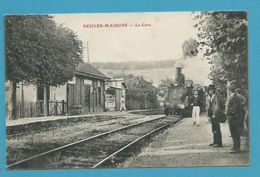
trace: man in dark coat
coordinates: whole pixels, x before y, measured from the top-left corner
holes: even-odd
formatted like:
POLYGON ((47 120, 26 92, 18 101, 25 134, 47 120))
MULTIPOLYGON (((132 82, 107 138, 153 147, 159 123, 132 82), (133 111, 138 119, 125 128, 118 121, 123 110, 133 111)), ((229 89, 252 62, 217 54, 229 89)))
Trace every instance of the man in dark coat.
POLYGON ((241 90, 240 88, 236 88, 235 92, 240 99, 242 106, 241 114, 242 118, 241 122, 242 121, 243 123, 241 124, 240 131, 241 135, 243 134, 244 128, 245 113, 246 105, 246 98, 242 95, 241 90))
POLYGON ((220 88, 217 88, 216 91, 215 95, 214 93, 214 88, 212 88, 209 90, 210 94, 208 95, 212 95, 209 102, 208 115, 210 118, 211 124, 212 124, 213 142, 210 146, 217 147, 222 147, 222 136, 220 127, 220 123, 219 119, 220 113, 223 113, 224 111, 224 103, 222 97, 220 93, 220 88))
POLYGON ((242 104, 241 99, 238 94, 234 92, 235 88, 233 84, 230 88, 230 90, 231 94, 227 104, 227 108, 226 113, 227 111, 227 117, 229 122, 229 126, 231 134, 233 141, 233 148, 231 149, 231 153, 235 153, 240 151, 240 135, 241 129, 243 122, 243 108, 242 104))

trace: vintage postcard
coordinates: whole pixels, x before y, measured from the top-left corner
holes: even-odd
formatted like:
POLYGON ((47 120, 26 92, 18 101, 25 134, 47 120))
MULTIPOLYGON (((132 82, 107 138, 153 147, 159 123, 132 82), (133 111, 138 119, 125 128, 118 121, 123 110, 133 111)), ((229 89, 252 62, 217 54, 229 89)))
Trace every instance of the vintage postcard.
POLYGON ((35 15, 4 15, 5 55, 6 155, 7 170, 50 169, 67 169, 155 167, 246 166, 250 165, 248 101, 248 17, 246 11, 189 11, 185 12, 100 13, 88 13, 35 15))

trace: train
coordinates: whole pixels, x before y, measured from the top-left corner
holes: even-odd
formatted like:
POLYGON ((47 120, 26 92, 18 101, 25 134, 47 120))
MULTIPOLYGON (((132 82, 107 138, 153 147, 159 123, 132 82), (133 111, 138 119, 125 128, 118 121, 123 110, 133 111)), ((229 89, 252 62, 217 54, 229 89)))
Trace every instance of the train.
POLYGON ((183 66, 181 65, 176 65, 175 68, 175 78, 174 83, 171 84, 167 89, 166 94, 164 100, 164 112, 166 116, 171 115, 179 115, 183 117, 190 117, 192 114, 192 110, 191 101, 193 94, 193 92, 196 88, 197 92, 198 90, 199 98, 203 104, 203 106, 202 110, 204 110, 205 106, 205 94, 203 90, 203 87, 198 84, 194 84, 192 80, 185 80, 185 76, 182 72, 183 66))

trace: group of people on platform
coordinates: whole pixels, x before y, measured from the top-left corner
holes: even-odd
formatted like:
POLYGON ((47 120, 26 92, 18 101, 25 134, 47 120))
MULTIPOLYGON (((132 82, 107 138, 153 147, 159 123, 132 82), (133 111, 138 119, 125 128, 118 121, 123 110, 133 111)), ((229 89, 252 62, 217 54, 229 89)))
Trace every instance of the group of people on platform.
MULTIPOLYGON (((224 123, 228 120, 231 136, 233 140, 233 148, 231 149, 231 153, 236 153, 240 152, 240 137, 245 128, 248 129, 248 111, 247 106, 246 99, 241 93, 241 89, 235 86, 235 82, 234 81, 229 84, 228 89, 230 93, 229 93, 225 102, 224 96, 221 93, 221 87, 216 87, 213 85, 209 85, 206 100, 206 108, 207 114, 211 123, 213 136, 213 142, 208 146, 217 147, 222 147, 222 136, 221 132, 220 123, 224 123)), ((199 128, 200 122, 200 109, 202 106, 202 102, 198 95, 198 91, 196 89, 193 93, 193 96, 191 100, 191 105, 193 106, 192 110, 193 126, 198 126, 199 128)))

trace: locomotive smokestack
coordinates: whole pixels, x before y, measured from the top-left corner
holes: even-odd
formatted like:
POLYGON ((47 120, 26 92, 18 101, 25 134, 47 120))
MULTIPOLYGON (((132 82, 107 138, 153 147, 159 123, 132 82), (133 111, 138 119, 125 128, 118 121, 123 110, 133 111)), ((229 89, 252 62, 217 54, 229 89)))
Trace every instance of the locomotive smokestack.
POLYGON ((175 71, 175 81, 179 84, 178 82, 179 82, 180 75, 181 69, 182 68, 177 68, 176 66, 175 71))
POLYGON ((180 86, 184 83, 181 83, 183 79, 182 77, 183 77, 181 73, 182 67, 183 69, 183 64, 181 63, 176 63, 175 66, 175 81, 178 85, 179 86, 180 86))

